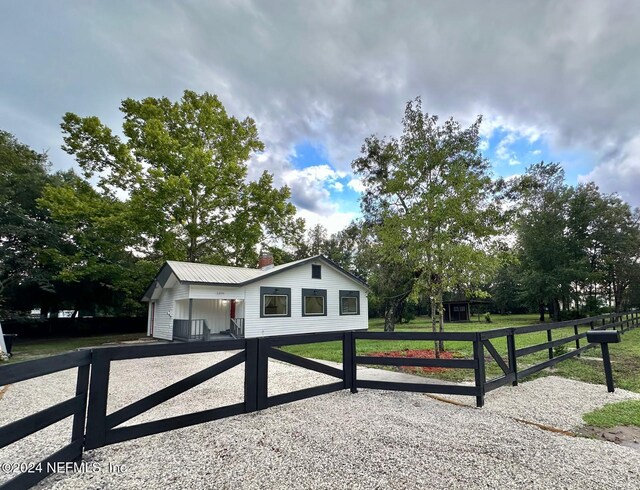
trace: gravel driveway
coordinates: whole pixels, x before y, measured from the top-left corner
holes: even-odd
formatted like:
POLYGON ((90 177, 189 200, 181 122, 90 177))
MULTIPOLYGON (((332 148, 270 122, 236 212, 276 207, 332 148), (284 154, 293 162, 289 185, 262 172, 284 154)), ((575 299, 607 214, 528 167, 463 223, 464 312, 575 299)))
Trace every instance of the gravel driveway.
MULTIPOLYGON (((427 487, 432 489, 469 488, 544 488, 601 489, 640 488, 640 452, 603 441, 569 437, 515 421, 511 416, 571 429, 580 422, 579 411, 638 395, 619 390, 611 397, 604 387, 549 377, 513 388, 504 388, 489 395, 484 410, 450 404, 418 394, 364 390, 354 395, 345 391, 110 446, 86 453, 85 461, 100 471, 51 476, 41 484, 43 488, 64 489, 249 488, 345 488, 354 489, 427 487)), ((115 410, 230 355, 218 353, 113 362, 112 368, 109 411, 115 410)), ((73 393, 75 371, 67 371, 10 386, 0 401, 0 426, 61 400, 73 393)), ((134 419, 131 424, 242 401, 243 366, 241 365, 134 419)), ((70 419, 0 450, 0 463, 37 461, 69 441, 70 419)), ((270 362, 270 395, 335 380, 326 376, 277 362, 270 362)))

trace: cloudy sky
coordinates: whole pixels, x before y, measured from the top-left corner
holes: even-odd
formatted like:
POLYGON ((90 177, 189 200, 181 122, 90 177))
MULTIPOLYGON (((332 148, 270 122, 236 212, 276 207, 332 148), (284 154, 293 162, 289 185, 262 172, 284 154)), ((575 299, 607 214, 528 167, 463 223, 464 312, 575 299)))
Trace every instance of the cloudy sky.
POLYGON ((290 185, 299 213, 311 224, 319 222, 336 232, 358 214, 358 183, 349 169, 367 135, 398 135, 405 103, 420 94, 426 111, 470 123, 479 113, 484 116, 482 149, 497 175, 508 176, 523 172, 527 165, 541 160, 562 162, 571 183, 593 179, 605 192, 617 192, 634 205, 640 204, 640 4, 636 1, 395 1, 182 1, 89 1, 3 0, 0 7, 0 126, 36 149, 48 151, 55 168, 72 168, 74 160, 59 149, 62 142, 59 124, 65 111, 98 116, 114 129, 122 126, 118 106, 125 97, 166 96, 177 99, 184 89, 217 93, 231 114, 255 118, 267 150, 251 160, 252 176, 265 168, 273 172, 278 183, 290 185))

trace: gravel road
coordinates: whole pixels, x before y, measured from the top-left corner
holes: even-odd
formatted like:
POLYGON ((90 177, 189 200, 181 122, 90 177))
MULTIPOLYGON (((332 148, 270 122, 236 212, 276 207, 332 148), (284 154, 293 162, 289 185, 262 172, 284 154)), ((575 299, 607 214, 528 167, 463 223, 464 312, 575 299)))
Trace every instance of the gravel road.
MULTIPOLYGON (((109 446, 85 454, 85 461, 99 471, 53 475, 40 484, 43 489, 107 489, 222 488, 245 489, 284 488, 355 489, 398 488, 466 489, 471 488, 581 489, 640 488, 640 452, 607 442, 566 436, 515 421, 512 416, 569 429, 580 424, 580 411, 590 410, 611 401, 639 396, 619 390, 611 397, 604 387, 550 377, 491 393, 483 410, 446 403, 418 394, 364 390, 354 395, 343 391, 265 410, 109 446)), ((115 410, 230 355, 216 353, 114 362, 112 367, 109 411, 115 410)), ((75 371, 68 371, 10 386, 0 401, 0 426, 69 397, 73 391, 75 371)), ((241 365, 134 419, 129 424, 221 406, 242 400, 243 365, 241 365)), ((69 441, 70 423, 69 419, 0 451, 0 463, 37 461, 69 441)), ((277 362, 270 362, 270 395, 333 381, 329 377, 277 362)), ((8 477, 0 473, 0 483, 8 477)))

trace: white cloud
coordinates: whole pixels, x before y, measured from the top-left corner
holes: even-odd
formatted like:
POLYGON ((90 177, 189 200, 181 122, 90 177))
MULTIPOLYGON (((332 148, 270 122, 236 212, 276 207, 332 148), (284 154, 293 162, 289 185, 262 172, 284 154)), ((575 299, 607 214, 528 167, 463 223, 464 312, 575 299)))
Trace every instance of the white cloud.
POLYGON ((292 195, 291 200, 298 207, 304 209, 326 216, 337 211, 337 205, 331 202, 329 189, 343 185, 336 180, 346 176, 346 172, 341 171, 337 171, 327 164, 322 164, 299 169, 290 168, 283 171, 281 178, 285 184, 290 187, 292 195))
POLYGON ((353 178, 347 183, 348 187, 349 187, 356 192, 361 193, 365 192, 365 187, 361 180, 357 178, 353 178))
POLYGON ((343 229, 359 216, 359 214, 354 212, 347 212, 335 211, 327 215, 321 214, 305 209, 299 209, 297 215, 305 219, 306 225, 308 229, 317 224, 323 225, 327 230, 330 235, 343 229))

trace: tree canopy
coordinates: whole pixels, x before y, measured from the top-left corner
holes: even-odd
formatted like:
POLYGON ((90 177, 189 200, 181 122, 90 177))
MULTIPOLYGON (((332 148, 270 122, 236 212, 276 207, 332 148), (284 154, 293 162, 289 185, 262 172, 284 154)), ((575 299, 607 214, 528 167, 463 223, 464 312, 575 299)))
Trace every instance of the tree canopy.
POLYGON ((303 228, 303 222, 295 217, 295 207, 289 202, 290 192, 287 187, 273 188, 273 176, 265 172, 255 181, 247 181, 249 156, 265 148, 259 139, 255 122, 250 117, 240 120, 227 114, 225 108, 214 94, 185 91, 181 99, 173 102, 166 98, 125 99, 120 108, 123 115, 122 139, 96 117, 81 117, 70 112, 63 117, 64 149, 75 157, 87 178, 96 177, 103 195, 117 196, 120 191, 128 194, 129 224, 137 230, 140 241, 136 245, 141 252, 158 254, 167 259, 195 261, 234 265, 253 265, 257 260, 256 245, 278 241, 286 243, 296 241, 303 228))
POLYGON ((351 167, 365 188, 360 200, 362 216, 341 231, 330 233, 321 223, 305 230, 303 220, 297 218, 288 187, 275 188, 272 174, 251 172, 251 157, 264 150, 253 119, 230 116, 215 95, 186 91, 177 102, 163 97, 122 101, 123 128, 110 129, 97 118, 65 113, 62 123, 65 150, 76 159, 83 175, 71 171, 53 172, 47 156, 28 147, 7 132, 0 130, 0 316, 11 316, 39 307, 43 315, 64 308, 96 315, 137 315, 145 310, 138 300, 162 262, 169 259, 254 267, 260 250, 271 250, 278 264, 320 253, 368 282, 372 290, 368 297, 371 315, 384 315, 387 331, 411 317, 411 311, 430 312, 432 329, 443 328, 443 296, 458 294, 490 298, 494 312, 538 311, 543 322, 547 311, 555 319, 594 314, 605 308, 621 309, 640 305, 640 213, 617 195, 602 193, 594 183, 568 184, 560 163, 538 163, 506 182, 491 175, 491 163, 480 154, 480 117, 468 127, 424 112, 419 98, 407 103, 399 137, 367 137, 351 167))
POLYGON ((481 118, 466 129, 451 118, 440 125, 438 117, 423 112, 420 98, 407 104, 403 121, 402 137, 381 139, 374 135, 366 139, 362 148, 362 155, 351 164, 365 186, 362 210, 379 252, 380 262, 396 265, 395 270, 405 269, 407 273, 399 274, 398 281, 406 287, 404 293, 389 283, 386 311, 385 329, 393 330, 394 311, 409 294, 424 292, 432 299, 432 316, 435 322, 437 312, 441 312, 442 292, 461 285, 470 289, 491 272, 490 238, 500 232, 500 210, 495 195, 496 185, 491 179, 488 161, 481 156, 479 149, 479 129, 481 118))

